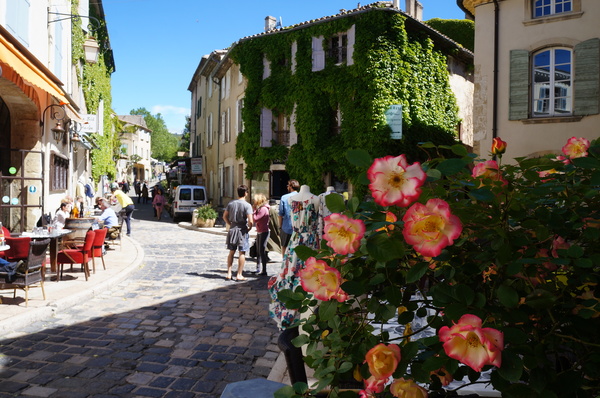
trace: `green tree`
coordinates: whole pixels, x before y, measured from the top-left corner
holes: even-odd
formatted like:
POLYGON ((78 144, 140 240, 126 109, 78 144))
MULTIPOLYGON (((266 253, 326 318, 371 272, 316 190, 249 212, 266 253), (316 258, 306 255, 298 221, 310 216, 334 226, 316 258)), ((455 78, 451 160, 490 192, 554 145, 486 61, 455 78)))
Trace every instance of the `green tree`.
POLYGON ((175 158, 179 144, 177 137, 169 132, 161 114, 152 115, 147 109, 143 107, 129 111, 131 115, 139 115, 143 116, 147 126, 151 131, 151 145, 152 157, 158 160, 169 162, 175 158))
POLYGON ((185 116, 186 122, 182 137, 181 138, 179 147, 178 151, 185 152, 189 152, 190 150, 190 139, 191 123, 191 119, 189 115, 185 116))

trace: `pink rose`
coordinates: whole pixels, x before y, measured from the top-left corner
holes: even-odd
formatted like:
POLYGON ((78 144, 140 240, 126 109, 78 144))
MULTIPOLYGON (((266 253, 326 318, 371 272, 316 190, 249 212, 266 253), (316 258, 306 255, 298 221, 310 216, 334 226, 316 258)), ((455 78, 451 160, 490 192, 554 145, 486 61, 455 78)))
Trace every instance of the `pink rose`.
POLYGON ((401 207, 407 207, 412 203, 417 200, 421 193, 421 187, 426 179, 426 175, 418 162, 408 165, 404 154, 397 157, 388 156, 376 159, 368 170, 367 175, 370 181, 369 187, 376 203, 383 206, 397 205, 401 207))
POLYGON ((360 246, 360 242, 366 230, 363 220, 355 220, 341 214, 334 213, 324 218, 324 233, 323 238, 327 241, 327 245, 333 249, 338 254, 344 255, 356 252, 360 246))

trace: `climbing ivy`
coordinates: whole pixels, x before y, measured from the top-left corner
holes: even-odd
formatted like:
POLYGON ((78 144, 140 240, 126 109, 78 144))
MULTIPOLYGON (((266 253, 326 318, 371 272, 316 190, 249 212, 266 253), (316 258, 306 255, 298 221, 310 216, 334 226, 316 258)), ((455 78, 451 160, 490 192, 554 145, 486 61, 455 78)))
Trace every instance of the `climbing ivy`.
MULTIPOLYGON (((83 44, 87 38, 81 27, 81 18, 72 18, 72 62, 75 67, 84 95, 87 110, 92 111, 97 110, 102 101, 104 113, 96 116, 102 117, 104 129, 103 134, 94 134, 93 139, 96 146, 91 150, 92 168, 92 176, 97 182, 103 174, 113 178, 116 174, 116 156, 120 144, 117 134, 118 130, 115 125, 117 118, 113 117, 111 87, 111 81, 112 65, 109 61, 108 34, 103 20, 96 32, 96 39, 101 47, 98 62, 94 63, 86 63, 83 44)), ((71 6, 72 14, 78 14, 79 0, 72 0, 71 6)), ((90 10, 91 16, 98 17, 92 13, 96 10, 91 6, 90 10)))
POLYGON ((391 10, 374 8, 369 11, 299 28, 240 41, 231 49, 230 56, 238 64, 247 81, 243 110, 244 132, 237 137, 236 155, 245 159, 247 179, 268 169, 273 161, 284 161, 289 175, 317 191, 323 191, 323 177, 330 172, 342 180, 351 181, 358 171, 346 160, 345 153, 351 149, 363 148, 373 156, 379 156, 407 153, 416 160, 423 155, 413 149, 416 142, 433 140, 438 143, 452 143, 458 121, 456 99, 450 88, 445 54, 436 48, 430 38, 418 32, 408 32, 405 28, 405 17, 391 10), (325 52, 329 38, 338 33, 347 31, 355 24, 354 65, 336 65, 329 59, 322 71, 312 72, 312 37, 323 36, 325 52), (296 115, 295 126, 299 141, 290 148, 275 143, 269 148, 260 147, 260 120, 262 108, 272 109, 274 117, 279 113, 296 115), (403 109, 403 140, 392 140, 384 114, 391 104, 401 104, 403 109), (270 76, 263 80, 263 55, 270 61, 270 76), (340 132, 334 132, 335 116, 339 106, 342 116, 340 132), (295 73, 291 71, 291 46, 296 42, 295 73))
POLYGON ((425 22, 425 23, 471 51, 474 51, 474 21, 465 19, 461 20, 433 18, 425 22))

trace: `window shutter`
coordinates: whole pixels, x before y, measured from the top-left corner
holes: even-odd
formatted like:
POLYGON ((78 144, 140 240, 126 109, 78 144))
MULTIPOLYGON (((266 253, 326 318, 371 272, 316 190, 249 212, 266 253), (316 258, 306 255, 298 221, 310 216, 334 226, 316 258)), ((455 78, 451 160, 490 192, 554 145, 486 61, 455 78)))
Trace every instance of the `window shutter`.
POLYGON ((270 70, 270 62, 263 54, 263 80, 267 79, 270 75, 271 71, 270 70))
POLYGON ((347 31, 347 60, 346 64, 349 65, 353 65, 353 54, 355 42, 355 25, 351 25, 353 26, 347 31))
POLYGON ((261 132, 261 140, 260 147, 271 147, 271 141, 273 136, 272 125, 272 110, 265 108, 263 108, 261 114, 260 126, 261 132))
POLYGON ((600 96, 600 39, 596 38, 582 42, 575 46, 574 69, 575 76, 574 83, 574 115, 588 115, 600 113, 599 94, 600 96))
POLYGON ((291 70, 292 74, 294 74, 296 69, 296 59, 297 47, 297 43, 298 42, 294 41, 291 46, 291 70))
POLYGON ((295 126, 296 122, 296 105, 294 105, 294 109, 291 116, 290 120, 290 124, 289 128, 290 132, 289 139, 289 145, 290 147, 296 144, 298 140, 298 138, 295 126))
POLYGON ((312 37, 312 71, 319 71, 324 69, 325 63, 325 53, 323 49, 323 36, 317 37, 312 37))
POLYGON ((528 118, 529 100, 529 52, 526 50, 511 50, 510 55, 510 88, 509 111, 509 120, 520 120, 528 118))

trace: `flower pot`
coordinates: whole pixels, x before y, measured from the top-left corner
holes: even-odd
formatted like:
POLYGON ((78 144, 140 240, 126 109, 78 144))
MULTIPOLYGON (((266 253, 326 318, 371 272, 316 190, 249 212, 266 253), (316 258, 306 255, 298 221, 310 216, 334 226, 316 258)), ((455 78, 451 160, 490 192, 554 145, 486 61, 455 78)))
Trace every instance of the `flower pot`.
POLYGON ((198 218, 196 221, 195 225, 202 228, 209 228, 214 227, 214 226, 216 219, 206 219, 198 218))

